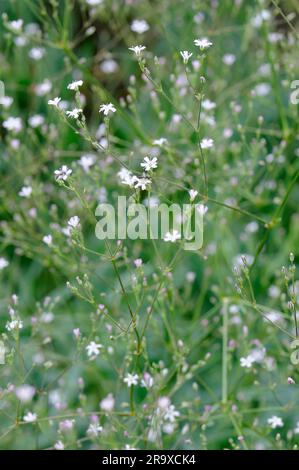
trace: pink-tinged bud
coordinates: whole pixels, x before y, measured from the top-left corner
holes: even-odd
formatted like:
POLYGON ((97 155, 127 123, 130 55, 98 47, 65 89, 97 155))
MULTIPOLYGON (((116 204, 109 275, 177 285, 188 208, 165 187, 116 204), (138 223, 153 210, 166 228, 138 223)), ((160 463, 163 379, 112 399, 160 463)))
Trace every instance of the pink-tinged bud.
POLYGON ((288 377, 287 381, 289 385, 290 384, 295 384, 295 382, 293 378, 292 377, 288 377))

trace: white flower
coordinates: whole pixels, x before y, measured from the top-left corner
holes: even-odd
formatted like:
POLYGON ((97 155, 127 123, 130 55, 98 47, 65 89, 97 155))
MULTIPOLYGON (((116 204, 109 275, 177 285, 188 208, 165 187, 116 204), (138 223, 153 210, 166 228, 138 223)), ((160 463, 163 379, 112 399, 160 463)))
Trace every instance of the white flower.
POLYGON ((132 179, 133 184, 136 189, 141 188, 141 190, 146 190, 148 185, 152 184, 150 179, 145 177, 141 177, 133 176, 132 179))
POLYGON ((43 48, 37 47, 33 47, 29 52, 29 57, 34 60, 38 61, 39 60, 43 57, 45 53, 45 49, 43 48))
POLYGON ((153 145, 155 145, 161 147, 166 144, 167 144, 167 139, 163 137, 159 138, 161 139, 157 139, 153 141, 153 145))
POLYGON ((125 168, 122 168, 118 173, 118 175, 122 183, 131 187, 133 186, 134 182, 134 178, 135 178, 130 171, 125 168))
POLYGON ((64 450, 64 445, 62 441, 60 440, 58 440, 54 445, 55 450, 64 450))
POLYGON ((185 50, 184 51, 180 51, 180 55, 182 56, 184 64, 187 64, 190 58, 193 54, 185 50))
POLYGON ((43 241, 46 245, 50 246, 52 243, 52 235, 48 234, 50 235, 46 235, 43 237, 43 241))
POLYGON ((193 189, 192 189, 188 191, 189 193, 191 203, 193 200, 194 202, 194 200, 198 194, 198 191, 193 189))
POLYGON ((96 437, 103 431, 103 427, 96 423, 91 423, 88 428, 87 430, 87 434, 91 436, 96 437))
POLYGON ((124 379, 124 383, 126 383, 128 387, 131 387, 133 385, 137 385, 138 383, 138 376, 139 375, 135 374, 128 373, 124 379))
POLYGON ((78 162, 78 163, 83 169, 86 173, 88 173, 91 166, 94 164, 95 160, 95 156, 92 154, 85 154, 87 155, 82 155, 82 156, 78 162))
POLYGON ((104 0, 86 0, 86 3, 91 6, 96 6, 100 5, 103 1, 104 0))
POLYGON ((203 50, 209 48, 213 44, 210 40, 206 38, 201 38, 203 39, 198 39, 194 40, 194 44, 200 48, 200 50, 203 50))
POLYGON ((16 320, 12 320, 6 324, 6 329, 9 331, 19 330, 23 328, 23 322, 20 320, 14 319, 16 320))
POLYGON ((3 122, 3 127, 10 131, 17 133, 21 131, 23 126, 21 118, 17 117, 9 117, 8 119, 3 122))
POLYGON ((147 372, 146 373, 145 372, 141 381, 141 386, 148 389, 151 388, 154 384, 154 380, 152 376, 147 372))
POLYGON ((137 57, 140 57, 141 56, 141 52, 146 49, 146 47, 141 45, 136 45, 138 46, 131 47, 128 49, 134 52, 137 57))
POLYGON ((153 157, 151 160, 149 157, 145 157, 143 162, 140 164, 144 169, 147 172, 153 169, 157 168, 157 157, 153 157))
POLYGON ((143 262, 141 258, 136 259, 134 261, 134 265, 135 263, 136 268, 138 268, 142 266, 143 262))
POLYGON ((1 270, 8 266, 9 264, 9 263, 5 258, 1 257, 0 258, 0 270, 1 270))
POLYGON ((60 97, 56 97, 52 100, 53 99, 48 100, 48 105, 53 106, 57 108, 61 100, 61 98, 60 97))
POLYGON ((83 85, 83 81, 81 80, 77 80, 79 81, 74 81, 69 84, 68 83, 67 89, 74 90, 74 91, 78 91, 81 86, 83 85))
POLYGON ((170 405, 166 410, 164 415, 164 419, 170 421, 170 422, 174 422, 176 418, 176 417, 180 416, 180 413, 175 409, 174 405, 170 405))
POLYGON ((52 88, 52 83, 48 80, 46 79, 41 83, 35 86, 35 92, 37 96, 43 96, 50 92, 52 88))
POLYGON ((100 107, 99 112, 105 114, 103 115, 108 116, 110 112, 111 113, 115 113, 116 111, 116 109, 112 103, 107 103, 109 104, 104 104, 100 105, 100 107))
POLYGON ((299 434, 299 420, 296 425, 296 429, 295 427, 294 432, 295 434, 299 434))
POLYGON ((104 411, 105 411, 109 412, 113 410, 115 404, 115 400, 112 394, 111 393, 106 396, 106 397, 101 400, 100 404, 100 408, 104 411))
POLYGON ((119 68, 118 64, 115 60, 111 59, 106 59, 100 64, 100 68, 102 72, 106 74, 110 74, 115 73, 118 69, 119 68))
POLYGON ((133 22, 131 24, 131 30, 139 34, 143 34, 145 32, 149 30, 149 26, 147 22, 144 20, 133 20, 133 22))
POLYGON ((295 384, 295 382, 293 378, 292 377, 288 377, 287 382, 289 382, 287 383, 291 385, 295 384))
POLYGON ((241 367, 251 368, 254 362, 255 362, 255 358, 251 355, 246 356, 248 357, 241 357, 240 359, 240 363, 241 367))
POLYGON ((72 216, 68 221, 68 225, 72 228, 77 228, 80 223, 80 218, 77 216, 72 216))
POLYGON ((222 60, 225 65, 233 65, 236 59, 236 56, 233 54, 225 54, 222 59, 222 60))
POLYGON ((0 97, 0 105, 2 105, 5 109, 6 107, 6 109, 10 107, 13 102, 13 98, 8 96, 2 96, 4 97, 0 97))
POLYGON ((202 108, 208 111, 214 109, 216 106, 216 104, 208 99, 202 101, 202 108))
POLYGON ((31 423, 36 421, 37 419, 37 415, 36 413, 28 412, 25 416, 24 414, 23 420, 24 422, 31 423))
POLYGON ((36 128, 40 126, 45 123, 45 118, 41 115, 38 114, 31 116, 28 120, 29 125, 33 128, 36 128))
POLYGON ((20 32, 22 30, 23 24, 23 20, 21 19, 17 19, 19 20, 14 20, 8 23, 11 29, 12 29, 16 32, 20 32))
POLYGON ((272 429, 276 429, 278 427, 282 427, 284 425, 282 420, 281 418, 276 416, 272 416, 272 417, 268 419, 268 423, 271 427, 272 429))
POLYGON ((63 165, 62 167, 54 172, 56 180, 59 181, 61 180, 66 181, 69 175, 70 176, 72 172, 73 171, 66 166, 67 165, 63 165))
POLYGON ((23 403, 27 403, 30 402, 35 394, 36 389, 32 386, 27 384, 23 384, 15 389, 15 393, 17 398, 23 403))
POLYGON ((167 242, 171 242, 173 243, 180 239, 181 237, 180 233, 176 230, 171 231, 173 232, 167 232, 164 236, 163 240, 167 242))
POLYGON ((19 196, 26 198, 30 197, 30 196, 32 192, 32 187, 30 186, 23 186, 20 191, 19 194, 19 196))
POLYGON ((94 358, 99 355, 100 351, 100 350, 102 347, 102 345, 100 344, 98 344, 93 341, 91 341, 86 347, 86 349, 88 357, 94 358))
POLYGON ((82 115, 83 111, 81 108, 74 108, 74 109, 70 111, 66 111, 66 115, 69 117, 76 119, 78 119, 81 113, 82 115))
POLYGON ((213 147, 214 143, 213 139, 207 138, 203 138, 200 143, 200 147, 203 149, 208 149, 212 147, 213 147))

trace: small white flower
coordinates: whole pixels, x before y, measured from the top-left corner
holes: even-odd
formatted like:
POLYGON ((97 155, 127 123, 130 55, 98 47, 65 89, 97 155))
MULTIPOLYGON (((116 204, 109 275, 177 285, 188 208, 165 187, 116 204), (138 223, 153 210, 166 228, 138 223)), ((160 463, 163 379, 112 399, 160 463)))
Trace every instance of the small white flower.
POLYGON ((157 161, 158 163, 157 157, 153 157, 151 160, 149 157, 145 157, 143 162, 140 164, 144 169, 147 172, 153 169, 157 168, 157 161))
POLYGON ((188 191, 189 193, 191 203, 193 200, 194 202, 194 200, 198 194, 198 191, 193 189, 192 189, 188 191))
POLYGON ((68 83, 67 89, 69 89, 74 91, 78 91, 81 86, 83 85, 83 81, 81 80, 77 80, 79 81, 74 81, 69 84, 68 83))
POLYGON ((131 47, 128 49, 134 52, 137 57, 140 57, 141 56, 141 52, 146 49, 146 47, 141 45, 136 45, 138 46, 131 47))
POLYGON ((52 100, 53 99, 48 100, 48 105, 53 106, 57 108, 61 100, 61 98, 60 97, 56 97, 52 100))
POLYGON ((190 58, 190 57, 194 54, 189 52, 185 50, 184 51, 180 51, 180 55, 182 56, 184 64, 187 64, 190 58))
POLYGON ((95 162, 95 156, 92 154, 85 154, 87 155, 82 155, 82 156, 78 162, 78 163, 83 169, 86 173, 88 173, 90 168, 95 162))
POLYGON ((96 6, 100 5, 103 1, 104 0, 86 0, 86 3, 91 6, 96 6))
POLYGON ((208 99, 202 101, 202 108, 205 110, 209 111, 215 108, 216 106, 216 104, 208 99))
POLYGON ((5 268, 9 265, 9 263, 5 258, 1 257, 0 258, 0 270, 4 269, 5 268))
POLYGON ((2 105, 5 109, 9 108, 12 104, 13 102, 13 98, 8 96, 4 96, 0 97, 0 105, 2 105))
POLYGON ((17 19, 19 20, 14 20, 8 23, 11 29, 12 29, 16 32, 20 32, 22 30, 23 24, 23 20, 21 19, 17 19))
POLYGON ((138 268, 142 266, 143 262, 141 258, 136 259, 134 261, 134 265, 135 263, 136 268, 138 268))
POLYGON ((122 183, 131 187, 133 187, 134 183, 134 178, 135 178, 130 171, 125 168, 122 168, 118 173, 118 175, 122 183))
POLYGON ((52 235, 48 234, 50 235, 46 235, 43 237, 43 241, 46 245, 50 246, 52 243, 52 235))
POLYGON ((288 377, 287 382, 289 382, 287 383, 291 385, 295 384, 295 382, 293 378, 292 377, 288 377))
POLYGON ((115 113, 116 111, 116 109, 112 103, 107 103, 109 104, 104 104, 100 105, 100 107, 99 112, 105 114, 103 115, 108 116, 110 112, 111 113, 115 113))
POLYGON ((161 147, 166 144, 167 144, 167 139, 163 137, 160 138, 153 141, 153 145, 155 145, 161 147))
POLYGON ((3 127, 10 131, 17 133, 21 131, 23 126, 21 118, 17 117, 10 117, 3 122, 3 127))
POLYGON ((138 376, 139 375, 135 374, 128 373, 124 379, 124 383, 126 383, 128 387, 131 387, 133 385, 137 385, 138 383, 138 376))
POLYGON ((19 330, 23 328, 23 322, 20 320, 15 319, 8 322, 7 321, 6 328, 9 331, 19 330))
POLYGON ((32 187, 30 186, 23 186, 20 191, 19 194, 19 196, 26 198, 30 197, 30 196, 32 192, 32 187))
POLYGON ((55 450, 64 450, 65 447, 64 446, 63 442, 60 440, 58 440, 54 445, 55 450))
POLYGON ((68 225, 72 228, 77 228, 79 226, 80 222, 80 218, 77 216, 72 216, 68 221, 68 225))
POLYGON ((43 58, 43 57, 45 53, 45 48, 35 47, 30 50, 28 55, 29 55, 30 58, 37 61, 43 58))
POLYGON ((149 185, 151 184, 151 180, 150 179, 145 177, 141 177, 133 176, 132 180, 135 188, 137 188, 135 189, 141 188, 141 190, 146 190, 149 185))
POLYGON ((209 138, 203 138, 200 143, 200 147, 203 149, 208 149, 213 147, 214 143, 213 139, 209 138))
POLYGON ((145 372, 141 381, 141 386, 148 389, 151 388, 154 384, 154 380, 152 376, 147 372, 146 373, 145 372))
POLYGON ((210 40, 206 38, 201 38, 203 39, 198 39, 194 40, 194 44, 200 48, 200 50, 203 50, 208 48, 214 44, 210 41, 210 40))
POLYGON ((109 412, 113 410, 114 409, 115 401, 115 400, 112 394, 111 393, 101 400, 100 404, 100 408, 104 411, 109 412))
POLYGON ((31 423, 36 421, 37 419, 37 415, 36 413, 28 412, 25 416, 24 414, 23 420, 24 422, 31 423))
POLYGON ((240 359, 240 363, 241 367, 251 368, 254 362, 255 362, 255 358, 251 355, 246 356, 248 357, 241 357, 240 359))
POLYGON ((174 230, 170 232, 167 232, 164 236, 163 240, 167 242, 171 242, 173 243, 180 239, 181 237, 180 233, 176 230, 174 230))
POLYGON ((236 56, 233 54, 225 54, 222 59, 222 60, 225 65, 233 65, 236 59, 236 56))
POLYGON ((272 416, 272 417, 268 419, 268 423, 271 427, 272 429, 276 429, 278 427, 283 427, 283 422, 281 418, 276 416, 272 416))
POLYGON ((166 410, 166 411, 164 415, 164 419, 170 421, 170 422, 174 422, 176 418, 180 416, 180 413, 175 409, 174 405, 170 405, 166 410))
POLYGON ((74 109, 70 111, 66 111, 66 115, 69 117, 76 119, 78 119, 83 112, 84 111, 80 108, 74 108, 74 109))
POLYGON ((69 169, 66 165, 63 165, 62 167, 54 172, 56 180, 59 181, 61 180, 66 181, 69 176, 71 175, 72 171, 73 170, 69 169))
POLYGON ((45 123, 45 118, 41 115, 38 114, 31 116, 28 120, 29 125, 33 128, 36 128, 40 126, 45 123))
POLYGON ((100 68, 102 72, 106 74, 110 74, 115 73, 118 69, 119 68, 118 64, 115 60, 111 59, 106 59, 100 64, 100 68))
POLYGON ((35 86, 35 92, 37 96, 43 96, 50 92, 52 88, 52 83, 48 80, 46 79, 41 83, 35 86))
POLYGON ((143 34, 145 32, 149 30, 149 26, 147 22, 144 20, 140 20, 136 19, 138 20, 133 20, 133 22, 131 24, 131 30, 139 34, 143 34))
POLYGON ((30 385, 26 384, 23 384, 15 389, 15 393, 17 398, 23 403, 27 403, 31 401, 34 396, 36 391, 34 387, 30 385))
POLYGON ((88 428, 87 430, 87 434, 91 436, 96 437, 103 431, 103 427, 96 423, 91 423, 88 428))
POLYGON ((86 347, 86 349, 88 357, 94 358, 100 354, 100 350, 102 347, 102 345, 100 344, 98 344, 93 341, 91 341, 86 347))

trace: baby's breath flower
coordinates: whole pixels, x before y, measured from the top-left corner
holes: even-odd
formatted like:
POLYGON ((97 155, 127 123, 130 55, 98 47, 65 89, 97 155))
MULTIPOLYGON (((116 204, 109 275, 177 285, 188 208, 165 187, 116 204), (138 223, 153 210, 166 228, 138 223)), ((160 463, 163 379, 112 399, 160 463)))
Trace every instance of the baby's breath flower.
POLYGON ((32 192, 32 187, 30 186, 23 186, 18 194, 19 194, 19 196, 26 198, 30 197, 30 196, 32 192))
POLYGON ((137 385, 138 383, 139 378, 137 374, 134 374, 128 373, 124 379, 124 383, 126 383, 128 387, 131 387, 133 385, 137 385))
POLYGON ((255 362, 255 358, 251 355, 246 356, 248 357, 241 357, 240 359, 240 363, 241 367, 251 368, 254 362, 255 362))
POLYGON ((139 34, 143 34, 145 32, 149 30, 149 26, 147 22, 145 20, 141 20, 135 19, 131 24, 131 30, 139 34))
POLYGON ((0 258, 0 270, 1 270, 8 266, 9 264, 9 263, 5 258, 1 257, 0 258))
POLYGON ((156 139, 153 141, 153 145, 155 145, 161 147, 166 144, 167 144, 167 139, 163 137, 162 137, 158 139, 156 139))
POLYGON ((203 50, 208 48, 214 44, 210 41, 210 40, 206 38, 201 38, 203 39, 196 39, 194 40, 194 44, 200 48, 200 50, 203 50))
POLYGON ((170 232, 168 232, 164 235, 163 240, 167 242, 171 242, 173 243, 180 239, 181 237, 180 232, 179 234, 178 230, 174 230, 170 232))
POLYGON ((143 162, 140 164, 144 169, 147 172, 153 169, 157 168, 157 157, 153 157, 151 160, 149 157, 145 157, 143 162))
POLYGON ((13 30, 16 32, 20 32, 22 30, 23 24, 23 19, 17 19, 19 20, 14 20, 8 23, 8 26, 13 30))
POLYGON ((100 107, 99 112, 105 114, 103 115, 108 116, 110 112, 111 113, 115 113, 116 111, 116 109, 112 103, 107 103, 109 104, 104 104, 100 105, 100 107))
POLYGON ((189 190, 190 201, 193 202, 191 201, 195 201, 194 200, 198 194, 198 191, 193 189, 189 190))
POLYGON ((293 378, 292 377, 288 377, 287 382, 289 382, 287 383, 291 385, 295 384, 295 382, 293 378))
POLYGON ((64 165, 59 169, 54 171, 55 177, 57 181, 64 180, 62 181, 66 181, 69 176, 71 175, 72 171, 73 170, 69 169, 66 165, 64 165))
POLYGON ((135 188, 137 189, 139 188, 142 190, 146 190, 149 185, 151 184, 151 180, 149 178, 145 177, 141 177, 133 176, 132 180, 135 188))
POLYGON ((60 97, 56 97, 53 99, 48 100, 48 105, 53 106, 57 108, 61 100, 61 98, 60 97))
POLYGON ((209 138, 203 138, 200 143, 201 148, 204 149, 208 149, 213 147, 214 143, 213 139, 209 138))
POLYGON ((83 169, 86 173, 88 173, 90 168, 95 162, 95 156, 92 154, 85 154, 87 155, 82 155, 82 156, 78 162, 78 163, 83 169))
POLYGON ((66 115, 69 117, 76 119, 78 119, 81 113, 82 115, 83 111, 81 108, 74 108, 74 109, 70 111, 66 111, 66 115))
POLYGON ((104 411, 109 412, 113 410, 114 409, 115 401, 115 400, 112 394, 111 393, 101 400, 100 404, 100 408, 104 411))
POLYGON ((93 437, 97 437, 103 430, 103 427, 96 423, 91 423, 88 428, 87 430, 87 434, 93 437))
POLYGON ((283 427, 284 424, 281 418, 274 415, 274 416, 268 419, 268 424, 272 427, 270 428, 275 429, 279 427, 283 427))
POLYGON ((67 89, 75 91, 78 91, 81 86, 83 85, 83 81, 81 80, 77 80, 79 81, 74 81, 69 84, 68 83, 67 89))
POLYGON ((10 131, 17 133, 21 131, 23 127, 22 121, 21 118, 17 117, 10 117, 3 122, 3 127, 10 131))
POLYGON ((68 221, 68 225, 72 228, 77 228, 79 226, 80 222, 80 218, 77 216, 72 216, 68 221))
POLYGON ((14 319, 6 323, 6 329, 9 331, 19 330, 23 328, 23 323, 22 321, 17 319, 14 319))
POLYGON ((46 235, 43 237, 43 241, 46 245, 50 246, 52 243, 52 235, 48 234, 50 235, 46 235))
POLYGON ((58 440, 54 445, 55 450, 64 450, 65 447, 64 446, 63 442, 60 440, 58 440))
POLYGON ((187 64, 189 60, 193 54, 194 53, 187 52, 189 51, 183 50, 185 51, 180 51, 180 55, 182 56, 184 64, 187 64))
POLYGON ((36 421, 37 419, 37 415, 36 413, 28 412, 28 413, 24 415, 23 420, 24 422, 28 423, 32 423, 36 421))
POLYGON ((16 388, 15 393, 17 398, 23 403, 27 403, 31 401, 34 396, 36 391, 34 387, 30 385, 26 384, 23 384, 16 388))
POLYGON ((140 57, 141 56, 141 52, 146 49, 146 47, 141 45, 136 45, 138 46, 130 47, 129 46, 129 50, 133 51, 137 57, 140 57))
POLYGON ((102 345, 100 344, 98 344, 93 341, 91 341, 86 347, 86 349, 88 357, 93 358, 94 358, 100 354, 100 350, 102 347, 102 345))

